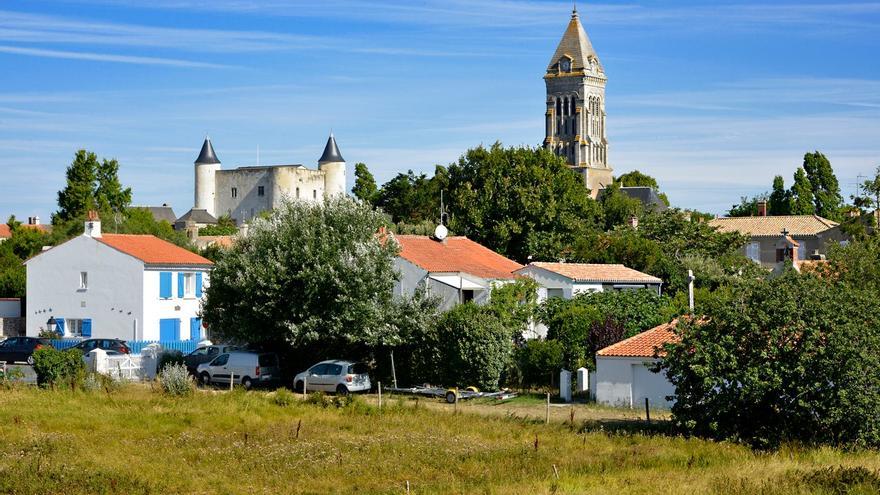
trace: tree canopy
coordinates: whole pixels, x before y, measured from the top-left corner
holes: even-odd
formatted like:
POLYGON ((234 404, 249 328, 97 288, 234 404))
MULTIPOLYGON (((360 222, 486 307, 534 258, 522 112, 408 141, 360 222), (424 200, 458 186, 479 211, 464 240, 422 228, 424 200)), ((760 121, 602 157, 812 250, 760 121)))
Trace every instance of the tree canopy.
POLYGON ((830 162, 827 157, 818 151, 806 153, 804 157, 803 168, 811 185, 816 214, 825 218, 839 221, 842 217, 840 210, 843 203, 838 181, 834 173, 830 162))
POLYGON ((307 345, 318 343, 324 345, 378 344, 395 340, 398 334, 393 319, 392 289, 397 276, 392 261, 398 250, 396 242, 376 235, 385 218, 370 207, 347 197, 339 197, 317 204, 302 202, 286 202, 273 212, 269 220, 254 222, 248 236, 238 241, 215 266, 204 309, 204 319, 214 335, 230 341, 254 343, 262 342, 307 345))
POLYGON ((355 182, 351 192, 357 198, 369 204, 373 204, 377 200, 378 188, 373 175, 369 170, 366 164, 359 162, 355 164, 355 182))
POLYGON ((591 199, 580 177, 566 165, 563 159, 542 148, 515 147, 505 148, 497 143, 489 148, 480 147, 470 150, 448 169, 449 179, 449 211, 451 229, 517 261, 526 262, 530 259, 557 259, 568 251, 582 233, 597 229, 602 225, 602 212, 598 203, 591 199))
POLYGON ((84 218, 89 210, 97 210, 106 218, 122 212, 130 205, 132 193, 130 188, 123 188, 118 178, 119 164, 115 159, 98 161, 97 154, 82 149, 77 151, 73 161, 66 171, 67 182, 65 188, 58 192, 58 203, 59 209, 53 216, 53 223, 60 223, 71 220, 84 218))

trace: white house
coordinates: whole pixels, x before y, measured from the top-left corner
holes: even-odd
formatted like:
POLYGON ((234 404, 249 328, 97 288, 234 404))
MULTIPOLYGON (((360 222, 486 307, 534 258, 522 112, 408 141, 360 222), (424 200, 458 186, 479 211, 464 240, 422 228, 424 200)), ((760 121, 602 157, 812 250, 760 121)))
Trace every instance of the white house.
POLYGON ((47 329, 50 317, 57 323, 57 332, 65 337, 117 338, 131 340, 153 340, 172 341, 202 338, 204 332, 199 317, 205 287, 209 284, 212 261, 151 235, 102 234, 100 222, 95 214, 92 221, 86 221, 84 234, 43 252, 27 261, 26 335, 35 336, 43 329, 47 329))
POLYGON ((456 236, 439 239, 435 237, 412 235, 394 235, 401 249, 394 265, 400 274, 400 279, 395 285, 394 292, 396 296, 412 296, 418 288, 425 288, 430 294, 441 297, 441 308, 445 310, 467 301, 473 301, 479 304, 487 302, 493 286, 514 281, 518 276, 512 273, 523 266, 465 237, 456 236))
POLYGON ((539 302, 552 297, 570 299, 579 293, 615 290, 648 289, 660 294, 662 283, 661 279, 618 264, 549 263, 543 262, 534 262, 516 271, 517 274, 533 278, 540 286, 538 296, 539 302))
POLYGON ((595 398, 598 403, 614 406, 636 408, 644 407, 646 397, 651 408, 669 408, 674 403, 666 397, 675 395, 675 390, 663 371, 654 374, 650 367, 659 362, 663 354, 659 350, 664 344, 677 341, 677 336, 673 331, 677 323, 677 319, 641 333, 600 350, 596 355, 596 391, 595 398))

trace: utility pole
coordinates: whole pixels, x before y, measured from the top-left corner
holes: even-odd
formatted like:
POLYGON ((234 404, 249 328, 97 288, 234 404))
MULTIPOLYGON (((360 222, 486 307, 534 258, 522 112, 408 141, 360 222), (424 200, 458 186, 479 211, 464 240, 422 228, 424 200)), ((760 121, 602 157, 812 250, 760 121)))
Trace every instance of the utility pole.
POLYGON ((693 271, 689 269, 688 272, 688 287, 689 307, 690 313, 693 314, 694 312, 694 284, 695 276, 693 275, 693 271))

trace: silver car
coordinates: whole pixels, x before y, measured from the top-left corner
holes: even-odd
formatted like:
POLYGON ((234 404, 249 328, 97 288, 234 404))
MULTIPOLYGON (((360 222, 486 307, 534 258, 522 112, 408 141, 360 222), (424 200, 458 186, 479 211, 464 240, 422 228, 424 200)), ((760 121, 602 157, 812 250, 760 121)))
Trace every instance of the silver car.
POLYGON ((346 395, 352 392, 370 391, 371 385, 370 379, 365 364, 339 360, 328 360, 316 364, 305 371, 295 376, 294 381, 294 389, 301 393, 306 386, 308 391, 317 391, 334 392, 340 395, 346 395))
POLYGON ((280 371, 277 354, 271 353, 262 353, 242 351, 235 351, 221 354, 209 362, 197 365, 197 373, 200 380, 203 384, 230 384, 231 380, 235 384, 239 384, 247 389, 260 385, 266 385, 278 380, 280 371))

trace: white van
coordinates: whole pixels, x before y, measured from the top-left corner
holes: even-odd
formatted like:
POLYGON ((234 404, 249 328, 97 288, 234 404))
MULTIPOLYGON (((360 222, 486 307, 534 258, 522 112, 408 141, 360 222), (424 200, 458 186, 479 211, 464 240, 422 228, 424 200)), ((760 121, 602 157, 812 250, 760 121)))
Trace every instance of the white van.
POLYGON ((229 384, 231 380, 247 389, 260 385, 265 385, 280 380, 280 371, 277 354, 273 353, 265 353, 242 351, 238 351, 221 354, 209 362, 198 365, 197 374, 202 384, 229 384))

